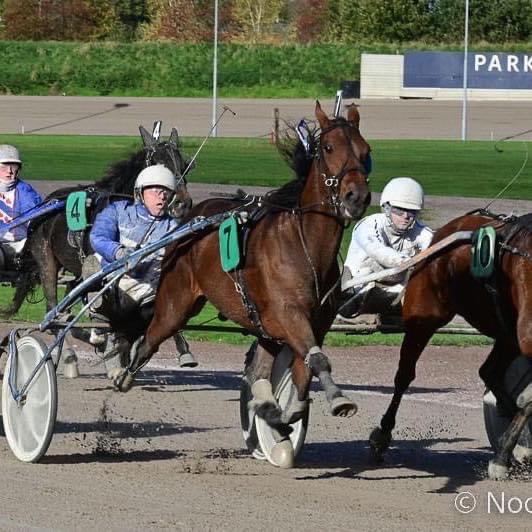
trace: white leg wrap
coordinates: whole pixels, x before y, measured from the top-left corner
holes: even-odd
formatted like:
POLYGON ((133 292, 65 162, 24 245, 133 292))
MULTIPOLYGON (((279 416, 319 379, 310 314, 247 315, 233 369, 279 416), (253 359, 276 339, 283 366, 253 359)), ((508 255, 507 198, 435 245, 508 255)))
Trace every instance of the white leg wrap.
POLYGON ((254 382, 251 388, 252 393, 254 398, 261 401, 266 401, 276 403, 272 390, 272 385, 270 381, 266 379, 259 379, 254 382))

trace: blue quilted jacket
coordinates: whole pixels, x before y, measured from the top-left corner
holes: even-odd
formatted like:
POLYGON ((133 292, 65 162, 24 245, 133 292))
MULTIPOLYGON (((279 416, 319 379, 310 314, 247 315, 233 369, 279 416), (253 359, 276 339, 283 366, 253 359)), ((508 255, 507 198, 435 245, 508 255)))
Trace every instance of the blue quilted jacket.
MULTIPOLYGON (((6 227, 8 222, 29 210, 36 205, 42 202, 42 198, 30 184, 18 178, 15 188, 14 203, 15 204, 11 205, 2 200, 2 195, 0 192, 0 234, 5 238, 6 227)), ((24 224, 12 229, 11 233, 13 240, 18 241, 25 239, 27 236, 27 224, 24 224)))
MULTIPOLYGON (((128 248, 133 251, 141 240, 143 245, 147 243, 157 241, 169 231, 175 228, 178 224, 176 220, 166 215, 158 218, 151 216, 145 207, 139 203, 132 204, 127 201, 119 201, 110 204, 101 212, 97 216, 90 234, 90 240, 93 250, 102 257, 102 267, 116 260, 116 252, 122 247, 128 248)), ((135 278, 141 279, 155 270, 160 270, 160 263, 164 254, 164 248, 143 260, 134 271, 128 274, 135 278)))

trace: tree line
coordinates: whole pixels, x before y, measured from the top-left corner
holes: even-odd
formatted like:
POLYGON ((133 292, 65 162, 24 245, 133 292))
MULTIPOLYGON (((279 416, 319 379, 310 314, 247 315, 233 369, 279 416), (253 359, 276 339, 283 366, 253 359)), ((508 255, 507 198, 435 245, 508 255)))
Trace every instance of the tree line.
MULTIPOLYGON (((465 0, 219 0, 218 21, 220 42, 286 44, 385 42, 403 43, 413 41, 432 43, 458 43, 463 39, 465 0)), ((0 38, 4 40, 109 41, 127 42, 138 41, 166 41, 180 43, 212 43, 214 23, 214 0, 0 0, 0 38)), ((532 22, 532 0, 470 0, 470 20, 469 33, 471 42, 488 43, 527 42, 531 40, 532 22)))

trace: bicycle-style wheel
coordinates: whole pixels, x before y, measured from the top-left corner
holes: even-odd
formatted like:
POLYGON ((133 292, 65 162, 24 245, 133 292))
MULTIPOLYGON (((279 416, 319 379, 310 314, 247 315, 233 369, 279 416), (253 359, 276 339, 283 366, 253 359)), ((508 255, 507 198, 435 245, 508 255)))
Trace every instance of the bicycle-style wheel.
POLYGON ((47 348, 43 342, 31 336, 24 336, 17 341, 17 357, 10 356, 6 364, 3 381, 2 392, 2 414, 4 430, 9 446, 17 458, 24 462, 36 462, 46 453, 52 438, 56 420, 57 410, 57 384, 55 368, 52 359, 47 360, 41 367, 28 386, 25 396, 22 401, 18 402, 14 398, 9 385, 9 375, 13 364, 15 368, 14 383, 15 389, 21 389, 41 360, 46 356, 47 348))

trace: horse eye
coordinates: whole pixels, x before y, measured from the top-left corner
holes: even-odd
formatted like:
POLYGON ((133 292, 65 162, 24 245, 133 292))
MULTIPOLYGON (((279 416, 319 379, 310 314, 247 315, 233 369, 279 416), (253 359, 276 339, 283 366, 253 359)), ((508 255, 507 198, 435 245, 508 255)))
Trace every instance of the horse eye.
POLYGON ((329 144, 325 144, 324 149, 326 153, 332 153, 333 151, 333 146, 329 144))

